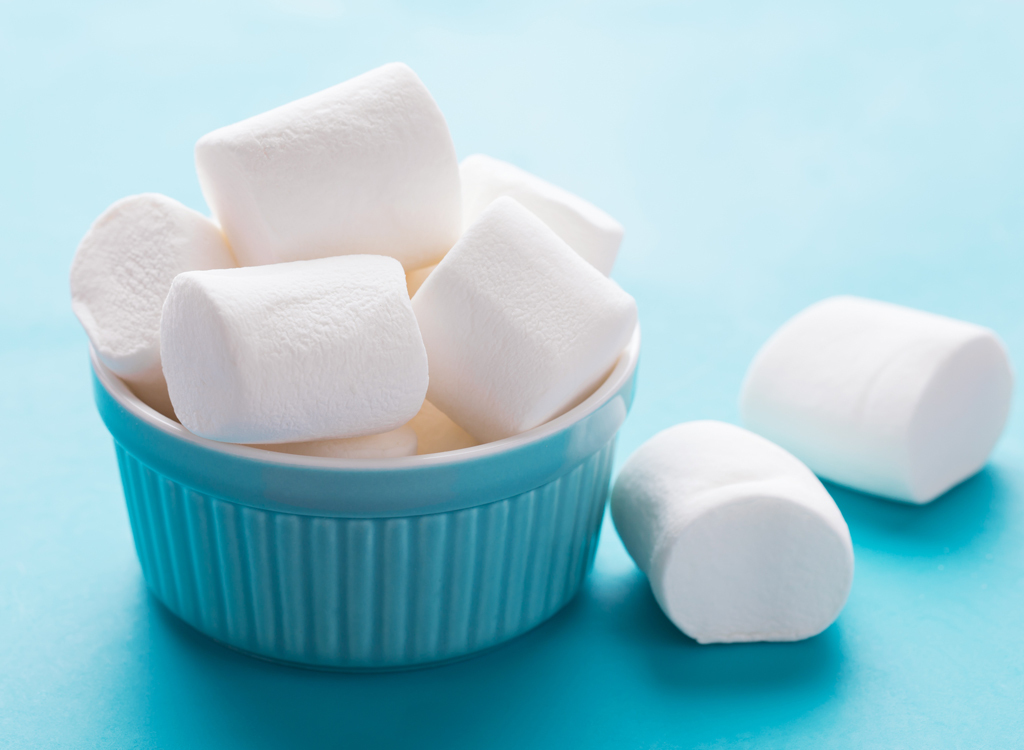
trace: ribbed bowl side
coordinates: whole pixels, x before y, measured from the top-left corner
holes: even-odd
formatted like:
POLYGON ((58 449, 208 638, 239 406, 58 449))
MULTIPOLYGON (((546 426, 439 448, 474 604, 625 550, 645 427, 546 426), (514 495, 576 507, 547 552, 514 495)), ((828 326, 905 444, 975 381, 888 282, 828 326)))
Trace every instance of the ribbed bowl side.
POLYGON ((380 519, 319 517, 260 510, 196 492, 150 469, 120 445, 115 445, 137 552, 148 586, 168 608, 200 631, 231 646, 269 658, 324 668, 389 669, 452 659, 483 650, 521 634, 554 614, 576 593, 592 561, 608 492, 614 444, 613 440, 574 470, 535 490, 492 503, 448 513, 380 519))

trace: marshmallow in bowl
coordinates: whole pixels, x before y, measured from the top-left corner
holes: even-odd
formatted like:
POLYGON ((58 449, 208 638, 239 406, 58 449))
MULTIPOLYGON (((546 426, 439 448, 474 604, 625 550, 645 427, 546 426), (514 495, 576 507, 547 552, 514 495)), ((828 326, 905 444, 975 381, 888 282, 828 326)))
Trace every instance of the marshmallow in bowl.
POLYGON ((180 272, 234 267, 236 263, 220 229, 210 219, 170 198, 159 194, 140 194, 117 200, 94 222, 79 245, 70 272, 72 308, 86 332, 100 360, 127 383, 141 400, 168 417, 173 415, 162 372, 160 356, 160 322, 163 303, 173 280, 180 272))
POLYGON ((788 449, 822 477, 859 490, 892 499, 916 503, 928 503, 982 468, 1002 431, 1008 413, 1013 387, 1013 376, 1004 345, 991 330, 976 325, 896 305, 850 296, 839 296, 816 303, 792 318, 769 338, 750 365, 739 401, 743 422, 749 428, 788 449))
POLYGON ((472 436, 456 424, 446 415, 429 401, 425 400, 419 412, 408 424, 415 432, 418 440, 417 453, 421 455, 451 451, 475 446, 479 444, 472 436))
POLYGON ((436 264, 422 268, 408 271, 406 275, 406 279, 407 287, 410 298, 414 296, 416 292, 436 266, 436 264))
POLYGON ((256 265, 351 254, 381 254, 396 257, 409 270, 436 263, 458 238, 461 230, 461 198, 457 159, 445 119, 420 79, 406 65, 394 62, 307 97, 205 135, 195 145, 196 166, 203 193, 243 266, 256 265))
POLYGON ((610 216, 585 200, 513 165, 485 155, 477 154, 465 158, 460 165, 463 202, 463 225, 468 228, 485 209, 499 196, 512 197, 535 214, 580 255, 605 275, 610 274, 623 237, 623 226, 610 216))
POLYGON ((170 397, 180 422, 194 434, 214 440, 252 444, 301 442, 371 435, 392 430, 406 423, 418 412, 425 396, 428 376, 426 354, 406 289, 404 272, 397 260, 383 256, 355 255, 245 268, 183 273, 175 279, 165 302, 161 327, 161 354, 170 397))
POLYGON ((394 430, 382 433, 360 437, 292 443, 255 445, 254 447, 281 453, 329 458, 362 459, 380 459, 412 456, 417 454, 418 441, 416 432, 407 424, 394 430))
POLYGON ((429 400, 478 441, 486 442, 508 437, 538 426, 581 402, 605 379, 633 333, 638 313, 634 299, 583 259, 538 218, 512 198, 502 197, 492 203, 430 274, 412 300, 430 363, 429 400))
POLYGON ((848 527, 833 500, 814 474, 787 451, 742 428, 712 420, 679 424, 652 437, 629 458, 614 484, 611 506, 615 526, 629 554, 646 574, 659 605, 676 626, 700 643, 800 640, 818 634, 834 621, 846 601, 852 582, 854 559, 848 527))

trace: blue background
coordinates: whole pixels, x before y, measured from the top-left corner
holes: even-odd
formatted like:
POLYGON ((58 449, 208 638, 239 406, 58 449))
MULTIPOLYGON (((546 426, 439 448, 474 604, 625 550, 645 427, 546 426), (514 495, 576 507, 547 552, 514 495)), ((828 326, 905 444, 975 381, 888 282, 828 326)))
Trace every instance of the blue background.
POLYGON ((340 744, 359 747, 600 747, 633 748, 1010 747, 1024 744, 1024 417, 1020 398, 988 469, 927 507, 904 507, 832 487, 853 535, 858 570, 848 605, 834 626, 804 643, 700 647, 672 628, 607 523, 595 567, 580 596, 548 624, 496 651, 464 663, 412 673, 366 676, 313 673, 264 663, 221 648, 180 624, 147 594, 135 556, 112 447, 90 399, 85 339, 69 311, 66 270, 88 224, 110 203, 128 193, 158 191, 205 210, 193 169, 192 144, 208 131, 394 60, 407 61, 429 86, 448 119, 460 157, 480 151, 514 162, 592 200, 628 228, 615 276, 638 299, 645 336, 638 401, 620 439, 620 460, 661 427, 693 418, 737 419, 736 396, 747 363, 771 330, 802 307, 829 294, 848 292, 902 303, 992 326, 1022 366, 1024 344, 1024 6, 1007 2, 849 3, 713 3, 452 2, 427 10, 415 2, 258 1, 167 4, 41 2, 0 4, 0 727, 0 744, 16 747, 272 747, 340 744))

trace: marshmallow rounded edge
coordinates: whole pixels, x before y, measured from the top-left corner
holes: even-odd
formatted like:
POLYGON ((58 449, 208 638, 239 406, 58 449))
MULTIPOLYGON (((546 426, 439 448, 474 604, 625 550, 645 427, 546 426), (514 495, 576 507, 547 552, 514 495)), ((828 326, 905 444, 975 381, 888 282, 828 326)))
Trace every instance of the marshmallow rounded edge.
POLYGON ((192 433, 212 440, 250 444, 277 444, 360 437, 393 430, 410 421, 421 407, 428 386, 428 363, 399 262, 387 256, 351 255, 314 260, 222 270, 182 273, 176 278, 166 299, 161 326, 162 361, 171 399, 181 424, 192 433))
POLYGON ((181 272, 235 267, 237 263, 219 227, 207 217, 166 196, 152 193, 124 197, 108 207, 93 223, 78 246, 70 271, 71 308, 83 327, 100 361, 129 385, 138 398, 166 416, 173 415, 162 372, 160 354, 160 323, 163 304, 174 278, 181 272))
POLYGON ((456 152, 444 116, 422 81, 406 64, 392 62, 331 87, 203 135, 195 145, 195 163, 202 192, 244 266, 357 254, 390 255, 410 270, 438 262, 458 238, 461 230, 461 193, 456 152))
POLYGON ((614 484, 611 502, 613 521, 628 552, 648 578, 655 597, 663 611, 680 630, 701 643, 802 640, 822 632, 839 616, 852 586, 854 559, 849 530, 837 506, 819 480, 796 458, 778 446, 742 428, 715 421, 695 421, 674 426, 650 438, 629 458, 614 484))
POLYGON ((1005 346, 991 329, 902 306, 850 296, 826 298, 802 311, 780 327, 761 348, 749 367, 740 396, 741 421, 749 428, 789 449, 819 475, 842 485, 890 499, 920 504, 930 502, 982 469, 1003 430, 1011 406, 1014 376, 1005 346))
POLYGON ((624 235, 623 226, 615 219, 588 201, 511 164, 482 154, 467 156, 460 164, 463 228, 468 228, 485 209, 498 197, 507 196, 515 199, 537 216, 577 253, 606 276, 611 273, 624 235))
POLYGON ((430 376, 427 398, 477 440, 484 443, 516 435, 554 418, 579 404, 603 382, 633 335, 638 315, 635 299, 581 258, 543 221, 511 197, 496 198, 421 285, 411 301, 429 358, 430 376))

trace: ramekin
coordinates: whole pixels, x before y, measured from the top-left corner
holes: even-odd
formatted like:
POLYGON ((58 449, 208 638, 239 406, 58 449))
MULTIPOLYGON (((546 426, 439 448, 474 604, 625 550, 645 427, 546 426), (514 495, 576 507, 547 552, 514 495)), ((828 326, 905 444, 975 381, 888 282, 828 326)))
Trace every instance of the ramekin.
POLYGON ((640 347, 639 326, 614 369, 600 388, 577 407, 546 424, 512 438, 447 453, 379 460, 331 459, 283 454, 202 439, 140 402, 122 381, 92 356, 94 395, 102 418, 113 437, 137 554, 149 589, 168 609, 199 631, 228 646, 264 658, 314 668, 352 670, 404 669, 462 658, 516 637, 552 616, 574 596, 591 565, 608 496, 616 434, 632 405, 640 347))

